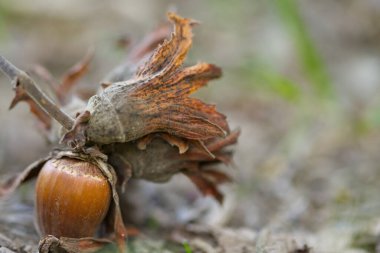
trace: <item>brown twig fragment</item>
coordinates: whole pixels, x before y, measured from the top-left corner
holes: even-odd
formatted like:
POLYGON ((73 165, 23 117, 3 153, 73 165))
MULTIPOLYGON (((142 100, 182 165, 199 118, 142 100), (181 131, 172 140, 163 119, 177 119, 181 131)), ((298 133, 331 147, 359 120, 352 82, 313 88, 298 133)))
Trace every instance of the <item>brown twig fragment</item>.
POLYGON ((20 89, 24 90, 29 97, 44 111, 50 116, 56 120, 65 128, 69 130, 71 129, 74 123, 74 120, 64 112, 58 108, 58 106, 43 92, 27 74, 16 67, 12 64, 6 59, 2 56, 0 56, 0 67, 1 71, 11 79, 14 84, 15 89, 20 89))

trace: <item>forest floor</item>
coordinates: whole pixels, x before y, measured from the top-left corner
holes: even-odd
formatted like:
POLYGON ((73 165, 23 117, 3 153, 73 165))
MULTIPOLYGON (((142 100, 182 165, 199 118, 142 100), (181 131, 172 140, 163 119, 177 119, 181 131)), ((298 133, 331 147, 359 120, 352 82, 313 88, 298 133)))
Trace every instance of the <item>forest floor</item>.
MULTIPOLYGON (((186 178, 177 175, 167 184, 155 184, 137 181, 131 182, 127 192, 134 209, 128 210, 128 224, 137 227, 141 232, 139 236, 127 239, 130 252, 239 253, 380 253, 380 199, 379 194, 380 170, 380 70, 379 43, 380 5, 375 1, 284 0, 284 7, 262 1, 242 0, 232 6, 221 1, 179 3, 177 7, 180 14, 203 21, 195 30, 195 40, 188 61, 193 63, 199 60, 215 63, 223 68, 224 77, 210 83, 209 87, 194 95, 208 102, 214 102, 227 117, 232 129, 240 128, 242 133, 236 146, 233 166, 222 168, 234 178, 234 182, 223 186, 225 200, 222 206, 210 198, 203 198, 186 178), (298 9, 291 9, 296 1, 298 9)), ((81 89, 95 88, 105 74, 125 58, 125 50, 115 47, 115 42, 123 35, 140 38, 163 19, 169 3, 153 3, 143 0, 131 2, 118 0, 109 5, 92 6, 71 1, 57 1, 57 5, 49 5, 42 0, 31 2, 24 0, 17 5, 10 1, 0 0, 0 51, 22 68, 27 69, 35 63, 45 65, 57 78, 70 66, 81 58, 90 46, 96 45, 95 56, 88 75, 80 84, 81 89)), ((7 112, 13 91, 4 76, 0 76, 0 181, 46 154, 50 148, 25 105, 7 112)), ((23 186, 9 198, 0 200, 0 253, 21 252, 36 252, 39 239, 34 223, 34 182, 23 186)), ((101 252, 114 252, 113 246, 104 248, 101 252)))

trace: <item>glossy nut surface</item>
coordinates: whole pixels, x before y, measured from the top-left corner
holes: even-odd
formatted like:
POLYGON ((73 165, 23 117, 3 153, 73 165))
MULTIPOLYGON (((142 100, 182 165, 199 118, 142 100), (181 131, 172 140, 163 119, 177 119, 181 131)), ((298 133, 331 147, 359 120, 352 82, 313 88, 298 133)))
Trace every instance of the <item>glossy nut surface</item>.
POLYGON ((36 212, 37 224, 42 235, 53 235, 59 238, 60 236, 77 238, 93 236, 106 214, 110 205, 111 195, 111 189, 107 180, 98 168, 94 165, 88 162, 71 158, 62 158, 48 160, 41 170, 36 183, 36 212))

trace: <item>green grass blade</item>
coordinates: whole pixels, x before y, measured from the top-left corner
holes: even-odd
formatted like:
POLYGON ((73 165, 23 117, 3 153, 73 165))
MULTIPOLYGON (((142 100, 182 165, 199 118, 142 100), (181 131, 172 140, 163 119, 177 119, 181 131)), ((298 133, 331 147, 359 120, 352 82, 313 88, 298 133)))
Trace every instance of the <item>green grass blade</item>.
POLYGON ((192 250, 189 244, 185 242, 184 244, 183 242, 183 246, 185 250, 185 253, 192 253, 192 250))
POLYGON ((330 96, 333 94, 330 79, 325 66, 307 30, 300 14, 296 0, 275 0, 274 3, 286 27, 290 33, 293 39, 299 55, 302 65, 304 71, 319 96, 324 97, 330 96))

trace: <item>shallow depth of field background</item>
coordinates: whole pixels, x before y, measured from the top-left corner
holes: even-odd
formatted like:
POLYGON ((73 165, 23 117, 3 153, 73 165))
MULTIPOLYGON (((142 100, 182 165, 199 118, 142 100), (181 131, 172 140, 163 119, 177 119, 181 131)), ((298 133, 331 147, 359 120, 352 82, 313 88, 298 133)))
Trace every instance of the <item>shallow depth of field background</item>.
MULTIPOLYGON (((167 10, 176 10, 179 14, 201 21, 201 25, 194 28, 194 42, 186 64, 203 61, 217 64, 223 68, 224 78, 212 82, 194 96, 215 104, 227 115, 232 128, 241 128, 242 134, 236 148, 235 165, 230 170, 236 182, 223 188, 227 195, 225 206, 220 208, 208 199, 200 200, 190 208, 212 208, 205 217, 200 210, 190 214, 181 205, 182 201, 171 200, 170 214, 179 221, 202 218, 202 222, 235 227, 246 227, 255 231, 291 234, 322 252, 374 252, 373 240, 380 232, 380 0, 273 0, 147 1, 97 0, 75 1, 18 0, 14 1, 0 0, 0 53, 24 70, 37 63, 45 66, 58 78, 85 54, 89 46, 96 46, 95 57, 88 75, 80 82, 79 89, 96 88, 103 76, 125 58, 128 49, 117 48, 116 41, 124 36, 130 37, 132 45, 166 19, 167 10)), ((11 111, 7 110, 13 94, 9 81, 0 74, 0 175, 19 171, 36 159, 45 155, 49 149, 26 105, 21 104, 11 111)), ((170 184, 162 186, 143 185, 148 189, 157 189, 168 195, 177 193, 176 199, 186 198, 187 191, 197 193, 186 179, 177 176, 170 184)), ((136 197, 146 216, 163 223, 172 219, 163 212, 154 212, 155 206, 136 197)), ((32 211, 31 191, 23 189, 21 209, 32 211)))

